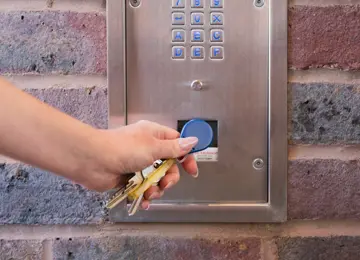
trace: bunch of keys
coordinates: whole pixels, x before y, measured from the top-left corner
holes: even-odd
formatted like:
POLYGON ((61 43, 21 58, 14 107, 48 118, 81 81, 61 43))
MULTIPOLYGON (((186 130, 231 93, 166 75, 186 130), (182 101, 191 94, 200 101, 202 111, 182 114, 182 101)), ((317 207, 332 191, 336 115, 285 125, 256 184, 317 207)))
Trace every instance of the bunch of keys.
MULTIPOLYGON (((125 186, 116 191, 107 204, 106 208, 111 209, 126 199, 132 202, 128 212, 129 217, 130 216, 134 215, 137 211, 143 199, 145 191, 154 185, 158 185, 158 183, 165 175, 168 170, 176 163, 177 159, 173 158, 169 159, 163 159, 155 161, 152 165, 141 171, 135 173, 135 174, 128 182, 125 186)), ((198 137, 198 144, 193 148, 189 154, 195 153, 203 150, 209 147, 213 139, 213 131, 210 125, 203 120, 198 119, 194 119, 187 122, 182 129, 180 137, 182 138, 191 137, 198 137)), ((185 156, 182 161, 187 157, 185 156)))

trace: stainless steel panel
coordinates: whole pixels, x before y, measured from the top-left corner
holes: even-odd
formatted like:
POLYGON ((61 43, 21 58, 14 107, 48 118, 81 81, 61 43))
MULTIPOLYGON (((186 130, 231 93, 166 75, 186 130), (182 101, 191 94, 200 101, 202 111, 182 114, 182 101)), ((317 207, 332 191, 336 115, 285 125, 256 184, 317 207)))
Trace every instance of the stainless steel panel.
MULTIPOLYGON (((126 59, 126 80, 123 85, 109 81, 110 99, 110 120, 116 124, 115 119, 120 114, 122 97, 119 92, 126 88, 125 94, 127 99, 126 110, 127 124, 143 119, 151 120, 176 128, 177 120, 190 119, 196 117, 218 120, 218 133, 219 153, 217 162, 199 162, 200 174, 198 179, 194 179, 181 172, 181 182, 169 191, 162 199, 154 202, 149 211, 140 211, 135 216, 127 217, 124 204, 110 212, 110 218, 114 221, 127 222, 138 221, 147 222, 238 222, 242 221, 261 222, 282 221, 286 219, 286 192, 287 150, 286 126, 287 44, 287 3, 283 0, 266 1, 261 8, 255 7, 255 2, 251 1, 225 0, 223 10, 224 26, 210 26, 209 0, 205 0, 205 9, 199 10, 204 13, 204 25, 195 27, 205 29, 205 42, 195 44, 204 47, 205 59, 191 60, 189 54, 192 43, 190 43, 190 0, 186 0, 186 26, 172 26, 172 1, 167 0, 149 1, 140 1, 140 6, 133 9, 126 0, 126 9, 118 10, 118 0, 108 0, 108 17, 108 25, 120 17, 125 17, 126 46, 114 46, 108 49, 110 57, 121 54, 124 47, 126 59), (186 44, 176 42, 176 46, 186 46, 186 60, 172 60, 172 28, 181 28, 186 30, 186 44), (209 31, 214 28, 223 29, 224 44, 209 43, 209 31), (224 60, 209 60, 210 46, 223 46, 224 60), (199 91, 191 90, 190 85, 193 80, 201 80, 205 87, 199 91), (253 160, 260 157, 266 164, 260 171, 253 168, 253 160)), ((120 72, 116 65, 121 61, 109 59, 109 77, 120 72)), ((115 38, 114 34, 120 32, 109 29, 109 41, 115 38)))

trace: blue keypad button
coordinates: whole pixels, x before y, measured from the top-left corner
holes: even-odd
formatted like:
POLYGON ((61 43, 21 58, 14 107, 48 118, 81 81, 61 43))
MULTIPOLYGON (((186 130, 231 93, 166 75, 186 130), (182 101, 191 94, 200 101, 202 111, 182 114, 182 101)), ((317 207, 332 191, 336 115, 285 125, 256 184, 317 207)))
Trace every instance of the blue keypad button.
POLYGON ((185 31, 183 30, 173 30, 172 33, 172 41, 175 42, 185 42, 185 31))
POLYGON ((185 57, 185 48, 182 46, 174 46, 172 49, 172 58, 175 59, 184 59, 185 57))
POLYGON ((210 7, 213 8, 222 8, 223 6, 223 0, 211 0, 211 2, 210 7))
POLYGON ((185 14, 180 12, 176 12, 172 14, 172 24, 175 25, 184 25, 185 23, 185 14))
POLYGON ((202 30, 192 30, 191 35, 191 41, 194 42, 203 42, 204 40, 204 31, 202 30))
POLYGON ((204 23, 204 14, 202 13, 192 13, 191 16, 191 24, 194 25, 203 25, 204 23))
POLYGON ((185 6, 185 0, 172 0, 172 7, 175 8, 184 8, 185 6))
POLYGON ((194 8, 203 8, 204 6, 204 0, 191 0, 191 7, 194 8))
POLYGON ((224 52, 223 47, 219 46, 212 46, 210 50, 210 58, 213 59, 223 59, 224 55, 224 52))
POLYGON ((211 30, 210 35, 211 33, 211 39, 210 37, 211 42, 223 42, 223 31, 218 29, 213 29, 215 30, 211 30))
POLYGON ((200 46, 193 46, 191 49, 191 58, 194 59, 203 59, 204 57, 204 47, 200 46))
POLYGON ((213 12, 215 13, 211 13, 210 18, 210 24, 213 25, 223 25, 223 13, 221 13, 213 12))

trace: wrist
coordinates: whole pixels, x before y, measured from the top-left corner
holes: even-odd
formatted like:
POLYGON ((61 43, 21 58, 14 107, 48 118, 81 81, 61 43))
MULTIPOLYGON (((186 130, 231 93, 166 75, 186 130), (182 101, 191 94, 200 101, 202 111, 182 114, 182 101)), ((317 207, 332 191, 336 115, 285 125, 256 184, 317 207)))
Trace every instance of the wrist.
POLYGON ((111 138, 109 131, 105 130, 93 129, 94 130, 88 133, 87 144, 80 153, 83 156, 80 156, 72 175, 77 177, 77 182, 93 190, 106 190, 114 188, 106 185, 116 185, 116 180, 120 174, 122 168, 118 153, 119 149, 116 149, 113 138, 111 138))

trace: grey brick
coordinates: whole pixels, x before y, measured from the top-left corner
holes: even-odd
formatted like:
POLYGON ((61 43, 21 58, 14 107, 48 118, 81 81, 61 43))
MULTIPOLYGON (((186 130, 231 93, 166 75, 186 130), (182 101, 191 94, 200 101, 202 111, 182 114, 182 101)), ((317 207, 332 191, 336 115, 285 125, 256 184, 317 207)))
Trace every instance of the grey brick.
POLYGON ((285 238, 281 238, 276 241, 278 248, 279 260, 358 260, 360 255, 360 237, 339 236, 337 237, 301 237, 285 238))
POLYGON ((11 11, 11 12, 0 12, 0 33, 1 37, 0 52, 0 74, 9 73, 48 73, 71 74, 106 74, 106 20, 104 15, 100 13, 86 13, 51 11, 30 11, 32 12, 11 11))
POLYGON ((75 238, 71 240, 66 239, 54 241, 53 256, 55 260, 63 260, 67 259, 80 260, 94 259, 103 260, 126 260, 130 259, 153 260, 188 260, 192 259, 201 260, 221 260, 225 259, 230 260, 256 260, 260 259, 260 239, 256 238, 240 238, 237 240, 212 240, 204 238, 185 238, 173 237, 151 236, 147 237, 134 235, 134 236, 105 237, 97 238, 75 238))
POLYGON ((323 160, 319 159, 309 160, 294 160, 289 163, 288 192, 288 219, 360 219, 360 161, 356 160, 343 161, 341 160, 323 160))
POLYGON ((0 224, 84 224, 99 223, 103 221, 105 214, 103 203, 106 195, 89 191, 83 188, 78 185, 74 185, 65 179, 33 167, 15 163, 17 164, 3 164, 0 168, 0 224))
POLYGON ((54 87, 43 89, 27 89, 24 91, 30 94, 67 114, 80 120, 97 128, 107 128, 108 113, 107 88, 103 87, 95 87, 93 88, 60 88, 54 87))
POLYGON ((41 241, 33 240, 0 240, 0 260, 41 260, 42 258, 42 254, 43 248, 42 243, 41 241))
POLYGON ((350 85, 339 85, 323 83, 303 84, 295 83, 290 85, 289 90, 289 138, 291 143, 324 144, 347 143, 351 144, 360 143, 360 86, 350 85))

